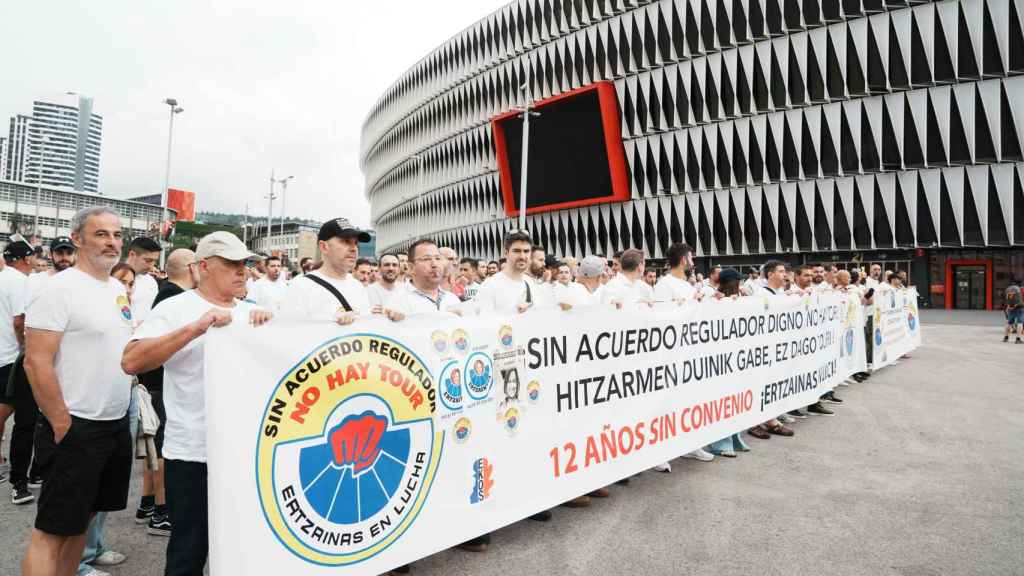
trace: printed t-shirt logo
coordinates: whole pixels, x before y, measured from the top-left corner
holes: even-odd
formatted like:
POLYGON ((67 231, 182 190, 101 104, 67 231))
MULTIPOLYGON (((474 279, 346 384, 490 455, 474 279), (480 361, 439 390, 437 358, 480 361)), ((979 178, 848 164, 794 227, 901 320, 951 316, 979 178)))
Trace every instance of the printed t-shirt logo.
POLYGON ((129 301, 126 295, 121 295, 117 296, 116 302, 120 310, 122 316, 125 320, 130 321, 132 320, 132 315, 129 301))
POLYGON ((284 375, 270 397, 260 427, 256 471, 260 503, 271 531, 288 550, 308 562, 330 566, 346 566, 372 557, 402 537, 415 520, 425 502, 439 464, 444 431, 435 428, 436 391, 430 372, 412 352, 392 339, 365 334, 348 335, 322 344, 284 375))

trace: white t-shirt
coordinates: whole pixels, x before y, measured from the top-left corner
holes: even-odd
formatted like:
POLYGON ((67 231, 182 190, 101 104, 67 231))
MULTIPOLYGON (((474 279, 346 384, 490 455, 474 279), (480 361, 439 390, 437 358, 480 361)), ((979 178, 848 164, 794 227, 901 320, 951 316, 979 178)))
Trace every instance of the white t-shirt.
POLYGON ((291 282, 281 305, 281 317, 286 318, 297 318, 330 321, 335 321, 338 315, 345 311, 336 297, 324 287, 309 279, 309 276, 316 276, 327 281, 341 293, 354 311, 362 315, 370 315, 372 310, 366 288, 351 274, 347 274, 342 281, 326 276, 318 270, 297 278, 291 282))
MULTIPOLYGON (((16 360, 20 350, 13 324, 13 318, 22 311, 28 277, 8 264, 0 272, 0 366, 5 366, 11 364, 16 360)), ((6 385, 6 382, 0 382, 0 385, 6 385)))
POLYGON ((39 295, 26 311, 26 328, 63 333, 55 358, 55 370, 65 403, 71 415, 88 420, 115 420, 124 416, 129 408, 131 379, 121 368, 122 354, 131 337, 132 317, 126 292, 122 284, 112 277, 102 282, 74 267, 50 278, 39 295))
POLYGON ((148 316, 152 307, 158 291, 158 285, 154 277, 150 274, 136 275, 132 296, 132 312, 133 318, 136 324, 142 323, 148 316))
POLYGON ((702 297, 713 297, 717 292, 717 288, 711 284, 710 279, 704 279, 698 288, 702 295, 702 297))
POLYGON ((678 278, 670 273, 659 279, 653 290, 653 300, 660 302, 666 302, 680 300, 687 300, 696 299, 697 291, 688 281, 678 278))
POLYGON ((599 285, 593 293, 588 288, 581 283, 576 282, 572 282, 557 291, 556 298, 558 304, 566 304, 574 308, 572 309, 592 306, 600 304, 603 287, 599 285))
POLYGON ((786 296, 785 288, 781 287, 776 289, 762 283, 755 284, 754 295, 756 296, 760 296, 772 298, 786 296))
MULTIPOLYGON (((168 459, 198 462, 206 462, 206 426, 204 360, 204 335, 197 338, 170 357, 163 365, 163 390, 166 415, 163 455, 168 459)), ((175 331, 197 320, 208 311, 218 307, 205 299, 194 290, 189 290, 181 294, 163 301, 154 308, 147 320, 138 329, 133 338, 137 340, 160 337, 175 331)), ((248 322, 249 313, 256 306, 244 301, 236 301, 235 306, 228 310, 232 316, 232 322, 248 322)))
POLYGON ((399 312, 407 316, 422 314, 431 314, 444 313, 453 308, 460 309, 461 301, 452 293, 439 288, 437 300, 409 283, 408 285, 395 289, 385 304, 385 308, 399 312))
POLYGON ((46 282, 55 275, 48 272, 30 274, 26 279, 23 296, 18 303, 19 305, 14 311, 15 315, 24 315, 31 304, 41 293, 46 282))
POLYGON ((474 302, 479 313, 492 312, 517 313, 519 304, 525 304, 527 300, 527 284, 534 309, 552 305, 550 290, 542 289, 535 280, 524 274, 520 280, 514 280, 502 271, 489 278, 481 285, 473 302, 474 302))
POLYGON ((624 307, 634 306, 639 302, 648 302, 653 300, 654 292, 652 288, 640 278, 631 281, 620 273, 610 280, 603 288, 601 298, 603 303, 621 302, 624 307))
POLYGON ((252 289, 247 292, 247 299, 256 303, 261 307, 275 313, 279 310, 288 289, 289 284, 284 278, 283 273, 276 282, 271 280, 267 277, 262 278, 254 282, 252 289))
POLYGON ((386 288, 379 282, 375 282, 366 288, 369 302, 371 309, 376 306, 384 306, 392 297, 396 293, 409 284, 402 282, 396 281, 390 290, 386 288))

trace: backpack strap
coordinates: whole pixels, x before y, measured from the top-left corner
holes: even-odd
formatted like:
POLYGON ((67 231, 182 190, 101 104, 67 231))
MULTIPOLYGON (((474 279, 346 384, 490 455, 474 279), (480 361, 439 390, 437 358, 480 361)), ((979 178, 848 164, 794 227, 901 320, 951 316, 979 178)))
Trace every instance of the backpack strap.
POLYGON ((530 286, 528 281, 524 280, 524 284, 526 289, 526 303, 532 305, 532 295, 530 286))
POLYGON ((304 277, 323 287, 335 297, 346 311, 347 312, 352 312, 353 310, 348 302, 341 292, 330 283, 324 279, 312 274, 306 274, 304 277))

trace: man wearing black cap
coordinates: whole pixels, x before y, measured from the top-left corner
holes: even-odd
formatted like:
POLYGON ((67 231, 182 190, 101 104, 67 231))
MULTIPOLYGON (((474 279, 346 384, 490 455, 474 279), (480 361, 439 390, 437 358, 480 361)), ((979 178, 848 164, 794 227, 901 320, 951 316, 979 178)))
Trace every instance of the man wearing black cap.
POLYGON ((318 247, 322 255, 323 265, 317 270, 295 279, 290 285, 281 304, 281 317, 334 321, 343 325, 352 323, 359 315, 366 316, 372 312, 366 288, 352 275, 358 256, 358 243, 370 241, 370 234, 355 227, 345 217, 327 221, 321 226, 318 236, 318 247))
POLYGON ((20 372, 20 363, 16 362, 23 348, 24 340, 22 307, 28 276, 33 273, 35 262, 35 252, 32 245, 16 234, 5 248, 3 254, 6 265, 0 274, 0 362, 3 368, 0 372, 0 385, 4 390, 0 403, 5 404, 4 413, 0 418, 4 421, 13 410, 14 418, 10 451, 11 461, 10 478, 12 486, 11 496, 13 504, 26 504, 35 500, 34 496, 28 489, 28 471, 32 457, 34 428, 38 409, 27 381, 23 376, 11 379, 9 374, 16 369, 20 372))

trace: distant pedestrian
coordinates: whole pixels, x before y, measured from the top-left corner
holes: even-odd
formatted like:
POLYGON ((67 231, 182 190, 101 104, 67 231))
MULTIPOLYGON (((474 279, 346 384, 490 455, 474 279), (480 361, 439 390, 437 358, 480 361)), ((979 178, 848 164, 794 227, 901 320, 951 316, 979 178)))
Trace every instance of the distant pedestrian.
POLYGON ((1011 333, 1016 334, 1016 343, 1022 343, 1021 337, 1024 332, 1024 302, 1022 302, 1022 288, 1016 280, 1012 280, 1010 286, 1006 289, 1005 298, 1005 312, 1007 320, 1007 324, 1004 335, 1003 342, 1008 342, 1011 333))

